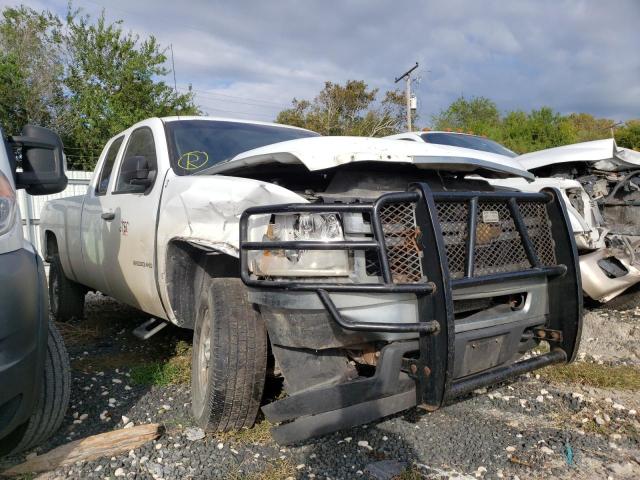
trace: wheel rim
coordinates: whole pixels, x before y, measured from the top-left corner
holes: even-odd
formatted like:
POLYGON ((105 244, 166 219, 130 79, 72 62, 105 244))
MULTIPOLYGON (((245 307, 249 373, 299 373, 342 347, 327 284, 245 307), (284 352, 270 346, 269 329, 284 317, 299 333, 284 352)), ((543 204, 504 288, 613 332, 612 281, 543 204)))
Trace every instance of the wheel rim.
POLYGON ((205 404, 204 400, 209 382, 209 374, 211 358, 211 340, 210 336, 211 328, 211 321, 208 309, 204 307, 202 314, 204 320, 202 326, 199 337, 198 342, 197 362, 195 374, 198 385, 198 400, 197 405, 199 413, 204 409, 205 404))

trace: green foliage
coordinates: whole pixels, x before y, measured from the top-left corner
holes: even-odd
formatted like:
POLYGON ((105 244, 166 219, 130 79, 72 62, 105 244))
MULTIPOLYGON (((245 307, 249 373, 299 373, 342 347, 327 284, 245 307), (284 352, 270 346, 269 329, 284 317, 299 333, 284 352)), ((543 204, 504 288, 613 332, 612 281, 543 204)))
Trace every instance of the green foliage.
POLYGON ((67 18, 70 58, 65 84, 69 92, 69 105, 68 116, 69 138, 68 147, 74 151, 74 164, 91 168, 106 140, 135 123, 149 117, 176 114, 194 114, 198 113, 192 102, 192 94, 178 94, 164 82, 155 79, 168 75, 169 71, 164 66, 167 59, 153 36, 141 41, 137 35, 122 32, 121 22, 107 24, 103 13, 93 24, 88 16, 78 17, 71 13, 67 18))
POLYGON ((59 130, 58 119, 63 108, 62 82, 63 70, 60 35, 61 21, 49 12, 39 12, 23 6, 15 8, 7 7, 2 11, 0 22, 0 122, 7 132, 17 133, 28 121, 59 130))
POLYGON ((496 128, 500 123, 500 114, 495 103, 484 97, 475 97, 468 100, 461 96, 453 102, 449 107, 433 117, 433 124, 435 129, 442 130, 454 130, 471 131, 476 134, 483 135, 489 135, 494 132, 496 128))
POLYGON ((497 140, 509 148, 519 153, 523 153, 545 149, 577 142, 575 132, 569 120, 546 106, 538 110, 533 110, 529 113, 518 111, 508 113, 501 123, 500 128, 496 131, 497 140))
MULTIPOLYGON (((576 113, 564 116, 548 107, 530 111, 514 110, 501 115, 495 103, 485 97, 466 98, 460 97, 433 118, 434 129, 461 131, 484 135, 503 144, 515 152, 525 153, 575 143, 607 138, 611 137, 611 128, 616 122, 605 118, 596 118, 586 113, 576 113)), ((640 120, 632 120, 615 130, 615 137, 619 146, 640 149, 640 120)))
POLYGON ((615 137, 616 141, 619 146, 640 151, 640 119, 628 120, 622 127, 615 130, 615 137))
POLYGON ((174 354, 167 359, 144 362, 132 366, 131 371, 131 377, 133 382, 140 385, 153 385, 164 386, 172 384, 187 384, 190 380, 191 357, 192 353, 191 346, 181 340, 176 344, 174 354))
POLYGON ((404 97, 402 93, 395 91, 387 91, 381 101, 377 101, 378 89, 369 89, 364 81, 349 80, 343 85, 327 82, 321 92, 315 97, 313 101, 293 99, 291 108, 281 111, 275 120, 279 123, 287 124, 309 129, 325 135, 384 136, 399 132, 403 129, 404 117, 404 97))
POLYGON ((152 36, 144 39, 122 29, 122 22, 108 23, 103 13, 95 22, 89 16, 70 10, 64 20, 49 12, 39 12, 25 7, 13 8, 7 7, 3 11, 0 23, 0 119, 7 132, 13 133, 29 122, 54 128, 63 137, 69 168, 92 169, 103 146, 109 138, 136 122, 148 117, 178 114, 199 114, 191 93, 179 94, 161 79, 167 75, 165 51, 152 36))
POLYGON ((575 132, 576 138, 576 142, 583 142, 602 139, 611 137, 611 128, 615 122, 609 119, 603 118, 598 118, 586 113, 573 113, 567 117, 575 132))

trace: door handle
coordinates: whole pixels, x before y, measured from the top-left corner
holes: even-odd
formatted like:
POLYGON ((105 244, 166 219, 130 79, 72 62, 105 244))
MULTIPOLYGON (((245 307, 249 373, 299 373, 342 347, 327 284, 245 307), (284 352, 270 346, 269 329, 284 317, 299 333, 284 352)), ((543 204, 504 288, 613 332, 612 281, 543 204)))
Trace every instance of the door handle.
POLYGON ((113 212, 106 212, 101 214, 101 218, 106 221, 112 221, 115 217, 115 213, 113 212))

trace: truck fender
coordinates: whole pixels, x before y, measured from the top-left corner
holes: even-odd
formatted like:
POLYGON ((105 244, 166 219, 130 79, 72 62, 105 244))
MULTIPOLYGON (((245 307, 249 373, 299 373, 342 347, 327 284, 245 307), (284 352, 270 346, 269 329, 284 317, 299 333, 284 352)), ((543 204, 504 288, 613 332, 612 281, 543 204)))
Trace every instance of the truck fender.
POLYGON ((193 329, 195 324, 196 302, 202 286, 204 276, 217 277, 239 277, 240 273, 238 254, 237 249, 233 245, 211 242, 203 239, 185 238, 178 237, 171 240, 168 245, 166 259, 166 290, 168 295, 169 305, 175 324, 179 327, 193 329))

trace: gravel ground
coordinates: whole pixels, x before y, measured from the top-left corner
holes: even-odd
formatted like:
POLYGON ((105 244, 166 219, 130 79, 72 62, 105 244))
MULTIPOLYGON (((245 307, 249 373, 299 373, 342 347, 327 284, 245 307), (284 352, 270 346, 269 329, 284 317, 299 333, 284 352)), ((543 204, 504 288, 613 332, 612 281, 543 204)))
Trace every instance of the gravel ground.
MULTIPOLYGON (((139 342, 130 330, 147 317, 104 296, 89 294, 85 321, 62 326, 72 360, 73 389, 71 405, 62 428, 49 442, 30 454, 41 453, 66 442, 133 424, 157 422, 164 426, 164 434, 156 441, 117 457, 80 463, 43 474, 39 478, 113 478, 158 479, 221 478, 262 480, 292 478, 340 479, 373 478, 371 472, 387 459, 403 479, 432 478, 640 478, 640 422, 636 411, 640 409, 639 390, 624 388, 612 390, 568 383, 545 373, 528 375, 497 388, 477 392, 432 414, 415 409, 368 425, 339 432, 292 447, 281 448, 270 439, 265 422, 250 430, 220 436, 204 435, 190 423, 189 384, 184 382, 190 332, 168 327, 147 342, 139 342)), ((640 312, 612 312, 593 310, 586 314, 580 356, 583 367, 639 369, 640 312)), ((21 457, 3 460, 0 470, 25 459, 21 457)))

